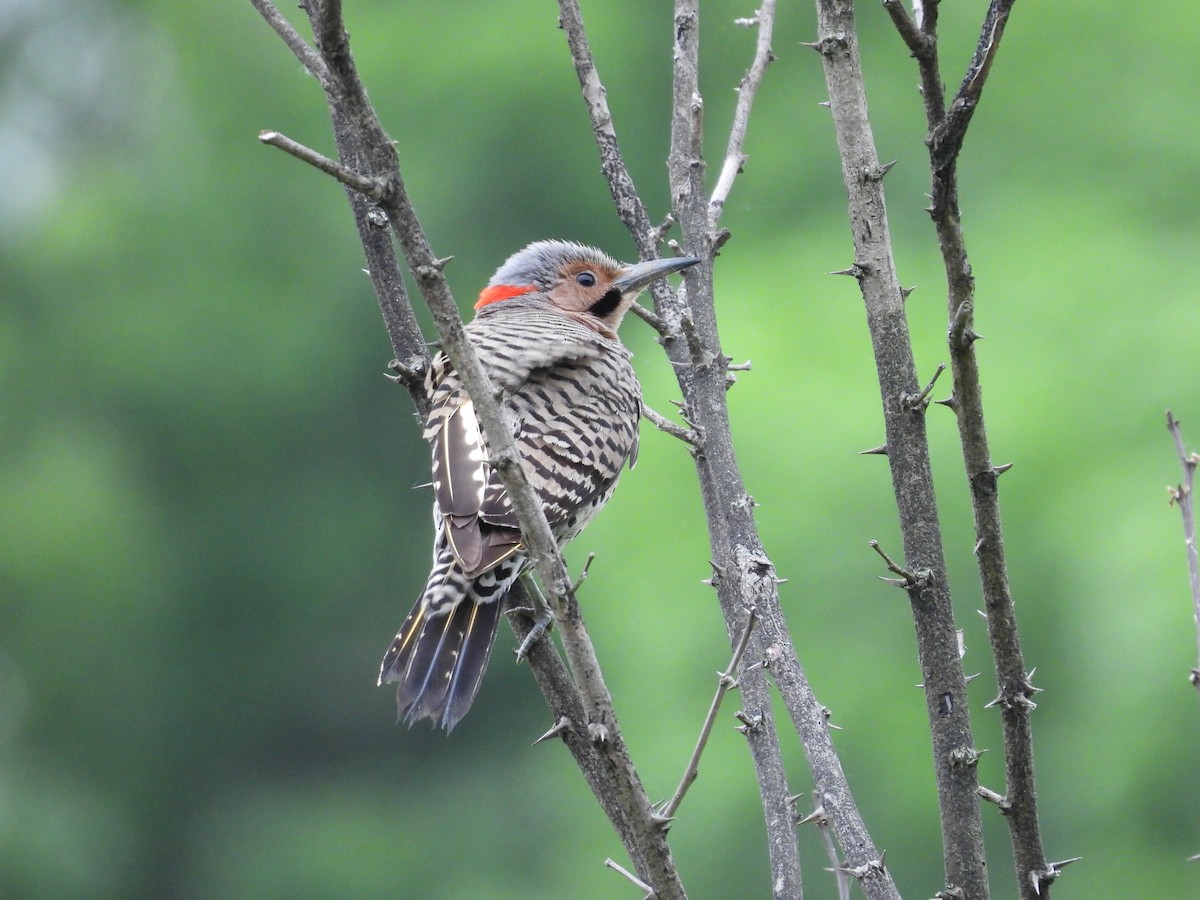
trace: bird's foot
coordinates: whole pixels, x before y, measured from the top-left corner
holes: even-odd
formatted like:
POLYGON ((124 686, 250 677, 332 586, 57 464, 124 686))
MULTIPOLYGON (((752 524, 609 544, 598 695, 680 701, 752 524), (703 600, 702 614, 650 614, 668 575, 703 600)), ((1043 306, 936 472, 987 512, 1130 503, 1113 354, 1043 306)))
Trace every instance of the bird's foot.
POLYGON ((546 632, 553 623, 555 617, 547 605, 540 610, 527 610, 531 613, 535 613, 533 620, 533 625, 529 632, 516 650, 516 658, 518 663, 524 660, 534 645, 546 632))

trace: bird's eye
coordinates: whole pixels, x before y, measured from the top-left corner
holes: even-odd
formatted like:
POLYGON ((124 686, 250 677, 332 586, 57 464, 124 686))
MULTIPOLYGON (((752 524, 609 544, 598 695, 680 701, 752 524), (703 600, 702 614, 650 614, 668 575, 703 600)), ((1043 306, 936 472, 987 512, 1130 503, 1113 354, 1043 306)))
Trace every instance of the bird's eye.
POLYGON ((577 283, 584 287, 590 288, 596 284, 596 277, 591 271, 584 271, 574 276, 577 283))

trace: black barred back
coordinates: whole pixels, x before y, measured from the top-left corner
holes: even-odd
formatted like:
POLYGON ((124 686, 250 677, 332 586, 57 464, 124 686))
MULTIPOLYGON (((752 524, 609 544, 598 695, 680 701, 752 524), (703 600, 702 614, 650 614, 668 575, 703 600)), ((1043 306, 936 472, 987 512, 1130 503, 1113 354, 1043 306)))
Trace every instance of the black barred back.
MULTIPOLYGON (((505 597, 526 563, 511 502, 493 468, 469 397, 445 356, 438 354, 426 379, 432 402, 424 433, 433 449, 435 543, 433 568, 423 592, 382 661, 380 683, 396 683, 399 715, 409 721, 427 717, 450 730, 470 706, 482 679, 505 597)), ((642 397, 626 348, 576 315, 555 308, 541 294, 508 299, 485 307, 466 328, 482 364, 504 396, 530 481, 560 546, 575 537, 611 495, 623 466, 635 460, 642 397)))

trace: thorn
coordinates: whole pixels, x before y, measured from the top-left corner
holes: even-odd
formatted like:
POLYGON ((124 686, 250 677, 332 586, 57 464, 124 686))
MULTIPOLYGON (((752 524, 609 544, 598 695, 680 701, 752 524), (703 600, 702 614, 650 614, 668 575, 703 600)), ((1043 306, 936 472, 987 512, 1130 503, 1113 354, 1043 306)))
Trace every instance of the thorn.
POLYGON ((891 578, 884 576, 876 576, 882 581, 887 584, 903 589, 905 589, 909 586, 909 582, 905 579, 899 578, 891 578))
POLYGON ((854 264, 841 270, 832 271, 827 273, 828 275, 843 276, 849 276, 857 278, 862 277, 868 269, 856 262, 854 264))
POLYGON ((872 181, 881 181, 884 177, 896 164, 898 160, 894 160, 884 164, 876 164, 872 166, 865 166, 862 171, 863 178, 872 181))
POLYGON ((964 680, 966 684, 969 684, 980 676, 983 673, 975 673, 973 674, 964 676, 964 680))
POLYGON ((605 746, 610 742, 611 736, 608 728, 603 723, 595 722, 590 722, 587 727, 589 738, 595 746, 605 746))
POLYGON ((858 452, 858 455, 877 455, 888 456, 888 448, 886 443, 885 443, 874 448, 858 452))
POLYGON ((837 870, 850 875, 860 881, 864 879, 873 871, 885 871, 885 863, 886 851, 884 851, 878 860, 870 860, 863 864, 855 867, 843 866, 839 866, 837 870))
POLYGON ((947 398, 940 400, 933 401, 935 404, 944 406, 957 413, 961 410, 961 405, 955 394, 952 392, 947 398))
POLYGON ((654 826, 665 832, 669 829, 670 825, 675 821, 676 817, 672 816, 663 816, 656 813, 651 813, 651 821, 654 826))
POLYGON ((535 746, 552 738, 563 735, 572 728, 572 722, 567 716, 561 716, 551 728, 533 742, 531 746, 535 746))
POLYGON ((916 289, 917 285, 912 286, 907 288, 901 288, 901 294, 902 300, 906 300, 912 293, 916 289))
POLYGON ((421 279, 430 278, 442 272, 446 266, 455 257, 449 256, 442 258, 435 258, 428 264, 416 266, 413 271, 416 276, 421 279))
POLYGON ((820 107, 831 108, 831 101, 821 101, 816 104, 820 107))
POLYGON ((1061 870, 1067 866, 1082 859, 1082 857, 1076 857, 1054 862, 1048 863, 1045 870, 1039 871, 1035 870, 1030 872, 1028 876, 1036 894, 1041 895, 1043 886, 1048 886, 1061 874, 1061 870))
POLYGON ((982 753, 982 752, 972 747, 965 748, 957 748, 950 752, 950 761, 953 766, 958 766, 973 767, 977 765, 982 753))
POLYGON ((993 466, 993 471, 996 476, 1001 475, 1010 470, 1014 464, 1010 462, 1011 463, 1002 464, 997 466, 993 466))
POLYGON ((747 735, 756 730, 762 725, 763 719, 762 714, 751 716, 740 710, 733 715, 742 724, 734 729, 743 735, 747 735))
MULTIPOLYGON (((796 826, 807 824, 814 823, 821 827, 828 825, 828 817, 823 805, 818 805, 812 812, 796 820, 796 826)), ((798 797, 803 795, 796 795, 798 797)))

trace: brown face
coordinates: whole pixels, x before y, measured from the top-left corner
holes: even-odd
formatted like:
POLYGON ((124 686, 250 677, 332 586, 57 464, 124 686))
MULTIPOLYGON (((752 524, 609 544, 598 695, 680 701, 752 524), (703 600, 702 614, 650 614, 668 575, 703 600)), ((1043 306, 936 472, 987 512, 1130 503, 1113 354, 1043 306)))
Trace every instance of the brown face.
POLYGON ((579 260, 565 264, 558 278, 547 295, 555 305, 569 312, 586 314, 594 318, 608 330, 615 331, 637 292, 624 295, 613 284, 623 273, 623 269, 599 264, 594 261, 579 260))

